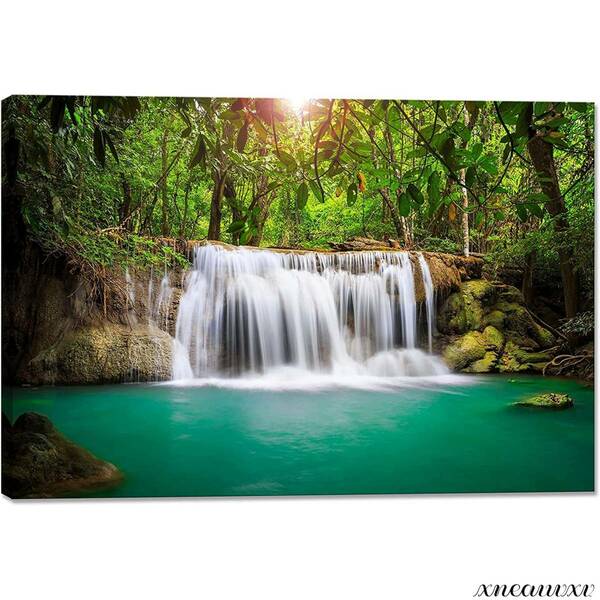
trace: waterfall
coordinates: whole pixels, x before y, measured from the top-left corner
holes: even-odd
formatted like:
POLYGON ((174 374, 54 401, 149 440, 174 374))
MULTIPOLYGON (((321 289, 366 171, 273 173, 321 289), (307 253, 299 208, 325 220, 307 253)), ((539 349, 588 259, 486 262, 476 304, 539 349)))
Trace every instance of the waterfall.
POLYGON ((428 332, 428 347, 430 354, 432 351, 433 325, 435 321, 435 304, 434 289, 430 271, 427 263, 423 255, 419 254, 418 258, 421 272, 422 280, 424 285, 426 300, 427 328, 428 332))
MULTIPOLYGON (((239 248, 228 250, 216 245, 207 245, 194 248, 193 267, 186 275, 177 315, 173 375, 174 379, 215 377, 220 378, 262 374, 284 366, 315 374, 368 375, 379 377, 423 376, 448 373, 440 360, 419 350, 413 262, 408 252, 287 253, 239 248)), ((428 328, 430 349, 433 312, 433 291, 427 262, 419 255, 420 272, 426 293, 428 328)))

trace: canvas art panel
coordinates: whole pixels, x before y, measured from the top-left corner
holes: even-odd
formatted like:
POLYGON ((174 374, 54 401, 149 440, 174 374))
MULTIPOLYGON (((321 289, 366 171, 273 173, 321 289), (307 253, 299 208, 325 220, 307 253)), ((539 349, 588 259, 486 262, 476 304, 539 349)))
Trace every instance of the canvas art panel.
POLYGON ((2 490, 11 497, 259 496, 594 491, 594 338, 594 106, 590 103, 549 101, 73 96, 6 97, 2 104, 2 372, 2 490))

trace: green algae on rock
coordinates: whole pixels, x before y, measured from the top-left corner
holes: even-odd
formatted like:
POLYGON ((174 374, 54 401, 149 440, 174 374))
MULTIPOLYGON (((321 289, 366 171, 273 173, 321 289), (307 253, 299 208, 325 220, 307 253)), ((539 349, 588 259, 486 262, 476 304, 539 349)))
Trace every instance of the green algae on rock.
POLYGON ((473 280, 462 283, 459 290, 447 298, 438 315, 438 330, 447 336, 443 357, 451 369, 472 373, 503 372, 541 372, 546 364, 552 359, 552 353, 545 350, 554 344, 554 335, 535 321, 525 306, 521 292, 515 287, 502 284, 495 284, 485 280, 473 280))
POLYGON ((570 396, 564 393, 545 393, 543 394, 539 394, 515 403, 515 406, 526 406, 542 408, 559 409, 564 409, 572 407, 574 406, 573 400, 570 396))

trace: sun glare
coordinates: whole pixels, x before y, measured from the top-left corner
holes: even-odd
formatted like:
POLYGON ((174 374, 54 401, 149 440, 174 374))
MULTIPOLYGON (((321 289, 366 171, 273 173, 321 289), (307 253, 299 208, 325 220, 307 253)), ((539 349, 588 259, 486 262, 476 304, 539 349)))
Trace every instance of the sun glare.
POLYGON ((308 103, 309 99, 304 97, 291 97, 287 99, 287 101, 294 112, 299 115, 303 112, 308 103))

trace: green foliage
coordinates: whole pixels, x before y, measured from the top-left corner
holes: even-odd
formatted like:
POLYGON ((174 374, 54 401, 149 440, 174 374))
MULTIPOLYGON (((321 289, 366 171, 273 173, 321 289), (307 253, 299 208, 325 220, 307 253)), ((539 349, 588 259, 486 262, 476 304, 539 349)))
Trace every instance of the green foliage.
POLYGON ((581 313, 565 322, 560 328, 562 332, 568 335, 572 335, 584 337, 591 337, 594 331, 594 315, 593 311, 587 311, 581 313))
POLYGON ((365 101, 312 99, 299 109, 282 99, 219 98, 35 97, 15 96, 3 101, 2 140, 9 141, 12 130, 20 148, 15 164, 19 189, 23 191, 22 215, 32 235, 48 247, 79 253, 87 261, 106 266, 134 261, 147 266, 186 261, 159 238, 202 239, 208 235, 212 209, 217 201, 222 218, 218 228, 223 242, 325 248, 357 235, 397 240, 404 246, 457 253, 462 247, 462 215, 467 214, 473 250, 486 253, 492 265, 519 264, 534 252, 538 273, 557 274, 557 249, 568 248, 586 293, 591 298, 593 286, 593 105, 581 103, 369 100, 365 101), (536 137, 551 145, 566 208, 568 232, 557 234, 543 180, 531 164, 527 144, 536 137))

